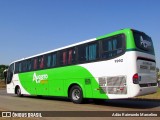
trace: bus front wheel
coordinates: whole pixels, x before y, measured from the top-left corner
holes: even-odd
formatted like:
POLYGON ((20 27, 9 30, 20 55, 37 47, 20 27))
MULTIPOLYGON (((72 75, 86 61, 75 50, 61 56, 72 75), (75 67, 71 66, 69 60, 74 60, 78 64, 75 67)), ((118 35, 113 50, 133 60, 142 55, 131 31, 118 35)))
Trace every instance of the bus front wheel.
POLYGON ((20 87, 17 87, 16 89, 16 93, 18 97, 24 96, 21 94, 21 90, 20 87))
POLYGON ((77 86, 79 85, 73 85, 75 86, 71 87, 69 96, 72 102, 78 104, 82 103, 83 101, 83 93, 81 87, 77 86))

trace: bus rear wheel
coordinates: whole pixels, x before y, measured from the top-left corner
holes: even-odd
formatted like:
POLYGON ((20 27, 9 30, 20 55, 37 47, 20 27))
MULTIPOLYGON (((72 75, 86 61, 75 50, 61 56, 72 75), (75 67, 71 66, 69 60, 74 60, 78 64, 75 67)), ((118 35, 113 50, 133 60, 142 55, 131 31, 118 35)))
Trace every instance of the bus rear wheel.
POLYGON ((79 104, 83 103, 83 93, 81 87, 77 85, 73 85, 75 86, 71 87, 69 95, 70 98, 73 103, 79 104))

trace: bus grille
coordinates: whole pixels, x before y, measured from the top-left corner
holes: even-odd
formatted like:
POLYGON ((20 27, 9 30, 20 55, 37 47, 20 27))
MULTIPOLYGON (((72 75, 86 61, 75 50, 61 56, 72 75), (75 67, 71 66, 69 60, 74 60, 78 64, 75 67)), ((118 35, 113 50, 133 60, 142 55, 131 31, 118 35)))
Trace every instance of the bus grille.
POLYGON ((115 94, 127 94, 127 87, 126 80, 126 76, 116 76, 112 77, 100 77, 98 78, 100 89, 100 93, 115 94))

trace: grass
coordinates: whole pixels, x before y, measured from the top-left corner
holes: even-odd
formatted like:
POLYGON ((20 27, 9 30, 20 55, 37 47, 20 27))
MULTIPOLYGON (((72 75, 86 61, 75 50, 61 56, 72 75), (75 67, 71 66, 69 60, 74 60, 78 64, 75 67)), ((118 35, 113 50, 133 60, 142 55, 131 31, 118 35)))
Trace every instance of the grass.
POLYGON ((0 88, 6 88, 6 86, 4 82, 5 81, 0 80, 0 88))
POLYGON ((146 95, 137 97, 135 98, 146 99, 155 99, 160 100, 160 88, 158 88, 157 92, 153 94, 146 95))

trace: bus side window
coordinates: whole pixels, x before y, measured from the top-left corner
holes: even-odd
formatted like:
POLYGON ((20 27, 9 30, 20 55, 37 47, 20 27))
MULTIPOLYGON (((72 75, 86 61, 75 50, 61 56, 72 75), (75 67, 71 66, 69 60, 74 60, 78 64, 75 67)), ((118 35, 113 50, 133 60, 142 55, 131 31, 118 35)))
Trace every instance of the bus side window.
POLYGON ((123 43, 124 42, 123 39, 124 39, 123 36, 115 36, 117 37, 105 38, 107 39, 102 39, 102 58, 109 59, 115 57, 116 57, 122 53, 124 48, 123 43))
POLYGON ((44 67, 44 56, 40 56, 38 60, 39 69, 43 69, 44 67))
POLYGON ((31 71, 32 69, 32 59, 28 59, 27 62, 27 71, 31 71))
POLYGON ((22 62, 22 72, 26 72, 27 70, 27 61, 25 60, 23 61, 22 62))
POLYGON ((59 59, 60 65, 66 65, 67 63, 67 52, 65 51, 60 51, 60 56, 59 57, 60 61, 59 59))
MULTIPOLYGON (((60 51, 59 54, 59 59, 60 65, 70 65, 75 63, 76 61, 76 54, 75 47, 71 48, 68 48, 70 49, 60 51)), ((53 58, 53 60, 54 60, 54 59, 53 58)))
POLYGON ((52 67, 55 67, 57 64, 57 55, 58 54, 54 53, 52 55, 52 67))
POLYGON ((86 52, 85 45, 81 45, 79 46, 78 47, 78 62, 81 63, 86 61, 86 52))
POLYGON ((98 53, 97 50, 98 52, 97 48, 97 44, 96 43, 92 43, 94 44, 91 44, 87 46, 86 47, 86 61, 96 60, 98 58, 98 54, 97 56, 98 53))
POLYGON ((22 72, 22 63, 20 61, 18 64, 18 72, 22 72))
POLYGON ((34 58, 34 64, 33 67, 35 71, 37 68, 37 58, 34 58))
POLYGON ((46 67, 49 68, 51 67, 51 54, 47 54, 46 57, 46 67))
POLYGON ((68 64, 71 64, 72 62, 72 56, 73 58, 72 54, 73 50, 69 50, 68 53, 68 64))
POLYGON ((63 53, 63 59, 62 57, 63 61, 63 65, 66 65, 67 63, 67 55, 66 51, 64 52, 63 53))
POLYGON ((55 53, 50 53, 52 54, 47 54, 46 57, 46 61, 45 59, 46 63, 46 67, 48 68, 55 67, 57 64, 57 54, 55 53))
POLYGON ((78 49, 78 60, 79 62, 83 62, 97 60, 99 56, 98 55, 98 42, 96 42, 92 43, 94 42, 87 44, 79 46, 78 49))
POLYGON ((76 59, 75 57, 76 57, 75 53, 76 54, 75 48, 72 48, 67 51, 68 56, 67 54, 68 58, 67 57, 68 61, 68 64, 74 64, 76 59))
POLYGON ((33 67, 32 60, 33 59, 30 59, 28 64, 28 68, 30 72, 31 71, 33 67))
MULTIPOLYGON (((112 43, 112 39, 107 39, 102 42, 103 48, 102 46, 103 51, 103 55, 102 53, 103 58, 104 58, 108 59, 112 57, 113 46, 112 43)), ((115 47, 115 46, 114 45, 114 47, 115 47)))

